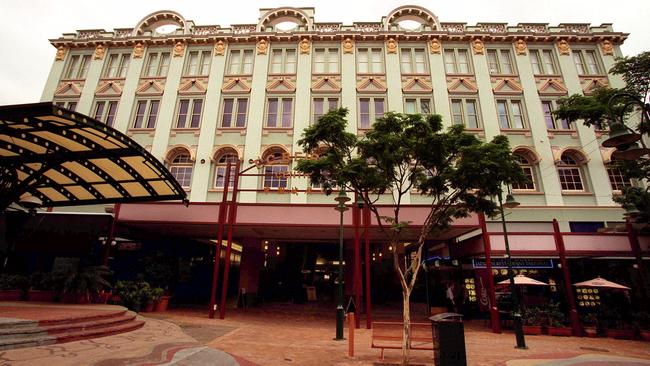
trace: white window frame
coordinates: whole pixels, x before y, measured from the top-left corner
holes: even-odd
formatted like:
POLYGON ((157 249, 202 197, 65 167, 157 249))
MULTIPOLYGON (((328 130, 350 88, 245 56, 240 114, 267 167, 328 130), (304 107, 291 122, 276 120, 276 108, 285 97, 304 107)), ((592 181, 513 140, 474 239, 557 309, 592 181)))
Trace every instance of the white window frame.
POLYGON ((292 129, 294 120, 295 110, 295 98, 293 95, 289 96, 278 95, 276 96, 267 96, 266 101, 264 124, 264 128, 269 129, 292 129), (271 100, 277 101, 277 109, 275 115, 275 126, 269 126, 270 110, 271 100), (284 107, 287 100, 290 100, 291 104, 290 119, 290 124, 286 127, 283 122, 283 117, 286 112, 284 107))
POLYGON ((514 60, 512 56, 512 52, 510 48, 488 48, 486 51, 486 56, 488 64, 488 68, 490 75, 517 75, 516 67, 514 60), (510 68, 510 72, 505 72, 503 67, 507 64, 510 68), (496 62, 492 62, 491 55, 494 55, 496 62), (507 63, 503 61, 507 58, 507 63))
POLYGON ((71 54, 66 65, 62 80, 81 80, 86 78, 87 73, 90 66, 91 58, 91 54, 71 54))
POLYGON ((427 115, 435 113, 434 110, 433 99, 430 97, 417 96, 405 95, 403 99, 403 104, 404 110, 403 108, 404 113, 409 114, 420 114, 427 115), (422 102, 428 102, 429 106, 429 112, 422 112, 422 102), (414 109, 416 109, 412 112, 409 111, 407 105, 412 102, 414 103, 414 109))
POLYGON ((214 173, 213 188, 224 190, 225 177, 227 168, 228 161, 231 163, 230 175, 229 180, 229 188, 232 188, 234 185, 235 176, 236 172, 236 164, 239 159, 239 153, 233 149, 229 148, 225 148, 218 151, 215 160, 215 166, 214 173))
POLYGON ((399 52, 400 60, 400 69, 402 74, 409 75, 418 75, 429 74, 428 62, 426 49, 422 47, 417 47, 404 47, 400 48, 399 52), (416 61, 416 56, 420 52, 423 58, 421 63, 416 61), (405 62, 404 53, 408 53, 410 58, 410 62, 405 62), (422 71, 417 71, 418 65, 422 65, 422 71), (406 65, 410 70, 404 70, 406 65))
POLYGON ((341 74, 340 49, 337 47, 332 47, 324 46, 322 47, 314 47, 313 53, 312 74, 341 74), (318 62, 318 55, 322 53, 323 57, 323 71, 317 71, 317 65, 321 62, 318 62), (332 70, 332 65, 336 65, 336 70, 332 70), (336 51, 335 52, 334 56, 332 51, 336 51))
POLYGON ((212 51, 204 49, 192 49, 187 53, 185 65, 183 71, 183 76, 205 76, 209 75, 212 58, 212 51), (196 57, 196 64, 192 66, 192 61, 193 57, 196 57), (194 68, 194 72, 191 72, 191 68, 194 68))
POLYGON ((547 130, 556 131, 575 131, 574 125, 565 120, 556 118, 553 113, 557 108, 557 100, 553 99, 542 99, 541 102, 542 111, 544 116, 545 125, 547 130), (550 105, 550 114, 547 114, 545 108, 545 104, 550 105), (553 128, 549 128, 548 122, 547 118, 550 118, 553 124, 553 128), (568 128, 561 127, 562 120, 567 124, 568 128), (557 127, 560 126, 560 128, 557 127))
POLYGON ((132 129, 145 129, 150 130, 155 129, 157 123, 157 119, 160 114, 160 99, 151 98, 144 98, 142 99, 137 99, 135 100, 131 126, 132 129), (144 103, 144 110, 140 126, 137 126, 137 120, 139 115, 139 106, 141 105, 140 101, 144 103), (153 122, 153 126, 149 126, 150 124, 151 114, 153 105, 157 105, 156 113, 153 122))
MULTIPOLYGON (((564 158, 566 151, 562 156, 560 161, 557 165, 556 171, 557 170, 560 186, 563 193, 584 192, 588 192, 586 184, 585 174, 583 170, 584 164, 581 164, 574 154, 566 155, 576 164, 568 164, 564 162, 564 158), (563 185, 562 176, 578 176, 581 189, 573 189, 565 188, 563 185), (561 172, 569 172, 569 174, 563 173, 561 172), (579 174, 574 174, 577 172, 579 174)), ((575 181, 565 183, 570 184, 576 185, 575 181)))
POLYGON ((116 52, 114 53, 110 53, 107 57, 106 65, 103 72, 103 78, 114 79, 120 79, 125 78, 130 64, 131 58, 131 52, 116 52))
POLYGON ((495 102, 498 118, 499 126, 501 130, 524 130, 528 129, 528 125, 526 115, 526 110, 523 99, 496 98, 495 102), (521 126, 515 126, 515 120, 516 114, 513 105, 519 105, 520 111, 519 115, 521 122, 521 126), (505 105, 505 114, 503 114, 499 107, 503 104, 505 105), (502 118, 504 118, 507 125, 507 127, 503 125, 504 120, 503 122, 502 118))
POLYGON ((169 170, 173 177, 176 179, 183 189, 187 190, 191 187, 191 183, 193 174, 193 169, 194 163, 192 162, 190 153, 186 151, 182 151, 174 154, 169 161, 169 170), (189 179, 184 179, 178 180, 178 174, 183 174, 183 178, 189 173, 189 179), (181 156, 187 156, 187 160, 179 161, 177 163, 176 159, 181 156))
POLYGON ((534 75, 560 75, 559 69, 560 70, 554 50, 549 48, 537 48, 535 49, 529 49, 529 59, 531 63, 531 67, 534 75), (550 63, 545 59, 544 55, 548 55, 550 58, 550 63), (534 64, 537 64, 540 72, 536 72, 535 69, 534 64), (550 65, 554 70, 548 70, 550 65))
POLYGON ((241 129, 246 128, 247 124, 248 110, 250 104, 248 97, 232 96, 226 96, 222 98, 221 111, 219 122, 219 128, 228 129, 241 129), (227 100, 232 102, 230 113, 227 113, 226 114, 226 110, 227 100), (242 126, 237 125, 238 119, 242 114, 243 116, 244 122, 242 126), (229 115, 228 125, 226 127, 224 124, 224 120, 227 114, 229 115), (245 107, 241 110, 241 105, 240 101, 245 101, 245 107))
POLYGON ((520 153, 514 153, 515 156, 524 160, 517 159, 517 162, 523 171, 526 176, 530 179, 530 183, 523 183, 522 185, 514 184, 512 186, 512 190, 515 192, 538 192, 539 190, 537 180, 536 164, 532 162, 530 158, 524 154, 520 153), (532 188, 525 187, 528 185, 532 185, 532 188), (524 186, 524 188, 521 187, 524 186))
POLYGON ((388 110, 387 99, 386 95, 376 95, 372 96, 360 96, 357 98, 358 116, 358 125, 357 123, 358 130, 368 130, 372 128, 377 119, 383 117, 388 110), (363 100, 368 100, 368 126, 362 126, 362 113, 361 106, 363 100), (376 108, 378 100, 383 100, 383 113, 379 114, 377 112, 377 108, 376 108))
POLYGON ((201 121, 203 109, 205 104, 203 98, 191 98, 183 97, 178 100, 175 117, 174 124, 174 129, 199 129, 201 125, 201 121), (187 109, 184 115, 181 115, 182 104, 187 103, 187 109), (192 123, 195 117, 199 118, 198 119, 198 124, 193 126, 192 123), (198 111, 196 109, 197 103, 199 104, 198 111))
POLYGON ((464 75, 474 74, 473 68, 472 59, 471 53, 468 48, 462 47, 450 47, 443 49, 443 60, 445 67, 445 72, 448 74, 457 75, 455 74, 464 75), (467 57, 467 72, 461 71, 461 65, 459 55, 461 50, 467 57), (448 65, 453 65, 453 73, 448 69, 448 65), (449 60, 450 55, 452 55, 453 59, 449 60))
POLYGON ((590 76, 605 75, 603 70, 602 62, 596 49, 584 49, 578 48, 572 50, 572 55, 574 63, 577 72, 579 76, 590 76), (592 65, 589 61, 588 55, 593 55, 593 59, 594 63, 592 65))
POLYGON ((167 51, 160 51, 152 50, 147 53, 146 61, 143 70, 143 77, 166 77, 169 70, 170 65, 171 61, 171 53, 167 51), (153 58, 155 54, 156 59, 154 62, 153 58), (161 61, 166 60, 166 63, 161 61))
POLYGON ((622 192, 622 188, 632 187, 633 185, 632 181, 625 179, 624 175, 620 169, 615 163, 609 163, 605 165, 612 192, 617 193, 617 194, 622 192))
POLYGON ((297 60, 298 54, 296 48, 286 47, 288 48, 274 48, 270 50, 269 60, 269 64, 268 75, 293 75, 297 73, 297 60), (275 62, 276 60, 275 55, 280 53, 280 63, 275 62), (293 62, 289 62, 289 54, 293 54, 293 62), (279 65, 279 70, 274 70, 274 65, 279 65), (293 64, 293 70, 290 70, 288 66, 293 64))
POLYGON ((231 49, 228 54, 228 61, 226 65, 225 75, 252 75, 254 67, 255 54, 253 49, 245 48, 238 48, 236 49, 231 49), (250 65, 250 70, 246 70, 246 65, 250 65), (237 63, 233 63, 235 59, 239 59, 237 63), (236 64, 236 72, 232 72, 236 64), (247 57, 249 57, 250 62, 244 62, 247 61, 247 57))
POLYGON ((456 97, 450 97, 450 106, 452 114, 452 124, 460 124, 464 125, 466 129, 476 130, 478 129, 482 129, 481 113, 480 106, 478 98, 456 97), (467 122, 470 115, 467 108, 468 102, 473 102, 475 110, 476 121, 477 127, 472 127, 468 126, 467 122), (460 114, 454 114, 454 102, 459 101, 461 106, 460 114), (461 123, 457 123, 455 117, 459 115, 461 119, 461 123))
POLYGON ((382 46, 370 46, 365 47, 361 47, 357 48, 356 62, 356 66, 357 74, 361 74, 363 75, 367 74, 371 75, 384 74, 385 72, 385 67, 384 52, 382 46), (361 71, 361 65, 365 64, 368 70, 364 72, 361 71), (373 55, 378 55, 379 62, 373 60, 373 55), (362 62, 362 55, 365 55, 368 61, 362 62))
POLYGON ((341 104, 341 99, 340 95, 312 95, 311 112, 311 123, 313 124, 317 122, 319 117, 333 110, 340 108, 341 104), (321 114, 317 115, 316 112, 316 103, 318 100, 322 100, 322 107, 321 114), (335 101, 335 106, 336 107, 332 108, 332 101, 335 101))
POLYGON ((92 117, 106 124, 111 127, 115 125, 115 119, 119 105, 119 99, 102 99, 96 100, 92 111, 92 117), (114 106, 112 115, 110 114, 111 110, 111 106, 114 106), (109 117, 113 117, 109 119, 109 117))

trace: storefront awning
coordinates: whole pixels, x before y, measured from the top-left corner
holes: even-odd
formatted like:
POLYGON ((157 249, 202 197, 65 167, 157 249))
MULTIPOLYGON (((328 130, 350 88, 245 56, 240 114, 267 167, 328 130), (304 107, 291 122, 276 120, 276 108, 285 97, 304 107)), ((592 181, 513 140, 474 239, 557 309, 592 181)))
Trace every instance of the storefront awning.
POLYGON ((40 199, 42 207, 82 205, 107 203, 176 200, 186 200, 186 193, 161 162, 124 134, 92 118, 49 103, 0 106, 0 213, 13 203, 30 196, 40 199))

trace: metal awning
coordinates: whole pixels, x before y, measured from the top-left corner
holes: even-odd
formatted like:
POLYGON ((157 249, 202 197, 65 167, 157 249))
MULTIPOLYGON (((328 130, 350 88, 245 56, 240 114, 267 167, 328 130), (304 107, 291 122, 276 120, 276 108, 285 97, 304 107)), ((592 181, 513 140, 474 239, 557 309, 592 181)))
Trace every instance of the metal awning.
POLYGON ((186 200, 186 193, 160 161, 127 136, 97 120, 48 102, 31 104, 0 106, 0 213, 11 204, 30 195, 39 199, 43 207, 168 200, 186 200))

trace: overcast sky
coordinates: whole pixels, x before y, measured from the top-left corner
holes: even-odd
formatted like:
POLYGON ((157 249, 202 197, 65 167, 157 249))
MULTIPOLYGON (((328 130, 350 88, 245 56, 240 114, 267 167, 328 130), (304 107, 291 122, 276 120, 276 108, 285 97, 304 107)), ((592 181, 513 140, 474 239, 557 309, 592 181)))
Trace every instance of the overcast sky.
POLYGON ((624 55, 634 55, 650 48, 650 0, 644 0, 464 0, 446 1, 388 0, 336 0, 322 1, 312 0, 268 1, 242 0, 229 1, 113 0, 2 0, 0 11, 3 15, 3 20, 0 24, 0 42, 2 49, 0 56, 0 105, 38 102, 55 55, 55 48, 49 44, 48 39, 60 37, 64 33, 72 33, 79 29, 106 29, 134 27, 138 21, 150 13, 160 10, 173 10, 200 26, 216 24, 226 27, 232 24, 258 23, 258 8, 287 6, 304 7, 315 7, 315 22, 342 22, 347 25, 355 21, 378 21, 396 7, 408 4, 424 6, 438 16, 440 22, 465 22, 471 25, 481 22, 506 22, 513 25, 520 22, 545 22, 554 25, 561 23, 589 23, 596 25, 613 22, 615 31, 631 33, 622 48, 624 55))

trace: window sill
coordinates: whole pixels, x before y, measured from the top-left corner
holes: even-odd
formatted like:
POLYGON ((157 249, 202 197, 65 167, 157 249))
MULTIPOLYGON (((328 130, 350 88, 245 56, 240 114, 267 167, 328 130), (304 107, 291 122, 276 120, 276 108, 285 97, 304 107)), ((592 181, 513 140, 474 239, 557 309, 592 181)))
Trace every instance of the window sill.
POLYGON ((606 74, 578 74, 579 78, 606 78, 609 76, 606 74))
POLYGON ((295 71, 294 73, 269 73, 268 76, 271 77, 287 77, 296 76, 296 75, 295 71))
POLYGON ((531 190, 519 190, 513 189, 512 191, 513 195, 544 195, 544 192, 537 191, 531 190))
POLYGON ((547 129, 547 136, 551 139, 556 135, 560 135, 569 136, 572 138, 578 138, 577 130, 556 129, 547 129))
POLYGON ((425 77, 430 75, 429 73, 425 72, 423 73, 401 73, 401 76, 410 77, 425 77))
POLYGON ((534 74, 534 77, 541 78, 562 78, 562 74, 534 74))
POLYGON ((591 192, 579 191, 564 191, 564 190, 560 193, 564 196, 593 196, 593 193, 591 192))
POLYGON ((247 77, 252 77, 252 73, 248 74, 225 74, 224 76, 228 78, 232 78, 247 77))
POLYGON ((203 75, 185 75, 185 74, 180 77, 182 78, 194 78, 198 79, 203 78, 208 78, 209 76, 209 74, 203 75))
POLYGON ((511 135, 520 135, 531 136, 531 132, 530 129, 515 129, 511 128, 505 129, 506 128, 501 128, 501 132, 511 135))
POLYGON ((314 72, 313 71, 312 76, 317 77, 325 77, 340 76, 341 74, 340 72, 332 73, 318 73, 314 72))
POLYGON ((516 74, 505 74, 497 73, 495 74, 490 74, 491 77, 504 78, 508 78, 517 77, 520 75, 516 74))
POLYGON ((100 81, 123 81, 127 78, 123 77, 102 77, 101 76, 100 81))
POLYGON ((70 79, 61 79, 60 82, 78 82, 85 81, 85 78, 74 78, 70 79))
POLYGON ((168 77, 166 76, 141 76, 141 79, 146 80, 164 80, 168 77))
POLYGON ((195 136, 199 136, 200 132, 200 127, 196 128, 172 128, 169 135, 173 137, 180 133, 181 134, 187 134, 191 133, 195 136))
POLYGON ((217 128, 216 131, 216 135, 221 135, 224 133, 238 133, 243 136, 246 135, 247 129, 246 127, 233 127, 231 128, 217 128))
POLYGON ((445 74, 449 77, 472 77, 476 75, 472 72, 473 73, 447 73, 445 74))
POLYGON ((293 127, 274 127, 276 128, 270 127, 266 127, 262 129, 262 134, 263 136, 267 136, 270 134, 281 133, 285 133, 289 136, 293 136, 293 127))
POLYGON ((384 76, 385 74, 385 72, 379 73, 361 73, 357 72, 357 76, 364 77, 384 76))
POLYGON ((132 136, 136 134, 149 134, 150 137, 153 137, 155 134, 155 128, 146 128, 148 129, 140 128, 132 128, 128 130, 127 131, 127 136, 132 136))

